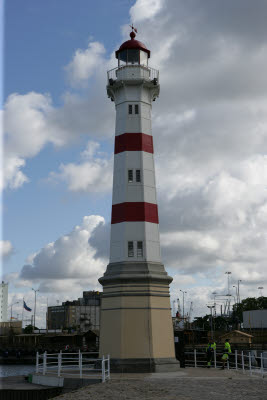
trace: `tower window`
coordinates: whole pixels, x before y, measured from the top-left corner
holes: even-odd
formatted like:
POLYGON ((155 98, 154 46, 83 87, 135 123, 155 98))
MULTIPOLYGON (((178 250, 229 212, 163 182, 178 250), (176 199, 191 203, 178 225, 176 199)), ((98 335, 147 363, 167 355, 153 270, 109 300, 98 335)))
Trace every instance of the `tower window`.
POLYGON ((135 104, 135 114, 139 114, 139 105, 137 104, 135 104))
POLYGON ((136 182, 141 182, 141 172, 138 168, 136 171, 136 182))
POLYGON ((133 170, 130 170, 129 168, 128 173, 128 182, 131 183, 133 182, 133 170))
POLYGON ((142 241, 138 241, 137 244, 137 257, 143 257, 143 243, 142 241))
POLYGON ((133 114, 133 107, 130 103, 128 106, 128 112, 129 114, 133 114))
POLYGON ((134 245, 133 241, 129 241, 128 244, 128 257, 134 257, 134 245))

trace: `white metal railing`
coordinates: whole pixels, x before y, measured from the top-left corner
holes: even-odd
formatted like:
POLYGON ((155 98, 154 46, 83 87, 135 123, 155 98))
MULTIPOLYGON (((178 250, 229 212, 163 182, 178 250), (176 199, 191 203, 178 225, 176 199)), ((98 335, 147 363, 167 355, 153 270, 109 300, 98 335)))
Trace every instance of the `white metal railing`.
MULTIPOLYGON (((227 369, 232 369, 236 371, 242 371, 243 373, 256 374, 260 374, 262 377, 267 376, 267 357, 263 357, 263 352, 261 352, 260 356, 255 356, 252 351, 241 351, 235 350, 235 352, 230 354, 227 361, 227 369)), ((185 366, 190 367, 203 367, 207 366, 206 353, 202 351, 197 351, 195 348, 193 352, 185 352, 185 366)), ((221 358, 224 353, 218 352, 215 350, 213 354, 211 367, 216 368, 220 368, 223 364, 221 358)))
POLYGON ((36 353, 36 373, 42 373, 43 375, 50 374, 60 376, 76 375, 82 378, 91 377, 100 378, 104 382, 110 378, 110 356, 99 358, 94 358, 94 355, 99 354, 94 352, 81 352, 80 349, 78 353, 65 353, 61 351, 58 353, 47 353, 46 351, 42 354, 36 353))
MULTIPOLYGON (((159 70, 154 69, 154 68, 142 65, 136 64, 128 64, 123 66, 114 68, 108 71, 107 72, 107 76, 108 84, 110 84, 110 80, 115 81, 116 81, 117 77, 118 71, 121 71, 127 68, 136 68, 141 66, 142 68, 141 67, 140 71, 148 72, 149 80, 153 81, 155 78, 158 84, 159 80, 159 70)), ((147 75, 145 72, 143 75, 142 73, 142 78, 146 79, 147 75)))

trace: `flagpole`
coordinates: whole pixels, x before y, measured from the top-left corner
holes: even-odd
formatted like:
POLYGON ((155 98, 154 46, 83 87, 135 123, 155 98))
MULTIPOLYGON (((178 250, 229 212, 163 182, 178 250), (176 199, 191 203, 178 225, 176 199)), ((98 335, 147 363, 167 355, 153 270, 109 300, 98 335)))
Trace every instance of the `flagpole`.
POLYGON ((22 330, 23 328, 23 323, 24 309, 24 298, 23 296, 22 305, 22 330))

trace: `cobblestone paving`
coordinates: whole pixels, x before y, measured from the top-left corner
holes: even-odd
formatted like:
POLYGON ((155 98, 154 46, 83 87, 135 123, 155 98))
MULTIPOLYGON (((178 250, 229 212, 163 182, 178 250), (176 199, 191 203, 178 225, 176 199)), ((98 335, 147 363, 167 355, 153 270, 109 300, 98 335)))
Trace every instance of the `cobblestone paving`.
POLYGON ((133 400, 137 399, 144 400, 234 400, 267 400, 267 380, 257 377, 244 376, 233 373, 226 373, 222 372, 221 377, 216 370, 207 377, 203 372, 198 374, 194 371, 190 373, 170 374, 154 374, 141 376, 137 378, 126 376, 122 379, 119 377, 115 378, 110 381, 103 384, 96 384, 85 387, 74 392, 64 394, 55 398, 58 400, 84 400, 88 399, 105 400, 133 400))

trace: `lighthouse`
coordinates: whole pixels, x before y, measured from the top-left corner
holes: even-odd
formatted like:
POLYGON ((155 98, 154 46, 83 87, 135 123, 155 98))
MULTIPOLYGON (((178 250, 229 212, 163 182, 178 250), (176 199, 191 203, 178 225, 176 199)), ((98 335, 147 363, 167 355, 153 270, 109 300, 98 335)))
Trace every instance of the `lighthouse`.
POLYGON ((105 274, 99 280, 103 287, 101 311, 100 346, 100 355, 110 354, 112 371, 133 372, 172 371, 177 369, 174 348, 174 339, 170 304, 169 285, 172 279, 166 272, 161 261, 158 212, 154 163, 154 152, 151 119, 152 102, 159 96, 159 72, 149 66, 150 50, 142 43, 136 39, 135 29, 132 27, 129 40, 123 43, 115 53, 119 65, 108 73, 107 96, 115 103, 116 115, 113 187, 110 247, 110 259, 105 274))

